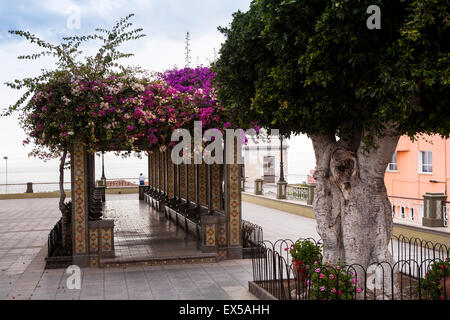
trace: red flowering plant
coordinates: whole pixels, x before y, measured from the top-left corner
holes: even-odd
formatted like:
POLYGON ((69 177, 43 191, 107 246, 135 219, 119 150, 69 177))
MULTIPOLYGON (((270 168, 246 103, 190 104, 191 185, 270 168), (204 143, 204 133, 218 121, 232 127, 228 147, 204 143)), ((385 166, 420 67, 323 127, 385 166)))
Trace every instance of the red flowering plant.
POLYGON ((309 239, 299 240, 294 243, 288 248, 285 250, 288 250, 292 258, 292 264, 294 272, 294 276, 296 277, 300 276, 299 279, 304 279, 308 273, 310 268, 322 260, 322 245, 318 244, 313 241, 309 239))
POLYGON ((421 291, 422 297, 428 300, 439 300, 450 299, 450 261, 448 257, 444 260, 435 261, 430 265, 428 270, 425 275, 417 284, 417 289, 421 291))
POLYGON ((309 270, 308 277, 305 284, 309 287, 310 297, 313 300, 350 300, 355 298, 357 294, 364 292, 360 285, 360 282, 356 274, 352 269, 340 264, 336 265, 331 265, 328 261, 327 263, 318 262, 309 270))

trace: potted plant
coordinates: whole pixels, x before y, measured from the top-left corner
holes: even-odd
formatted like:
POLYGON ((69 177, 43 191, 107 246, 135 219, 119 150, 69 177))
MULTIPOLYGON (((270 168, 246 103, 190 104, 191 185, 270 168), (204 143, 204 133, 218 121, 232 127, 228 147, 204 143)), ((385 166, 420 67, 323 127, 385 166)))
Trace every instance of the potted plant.
POLYGON ((289 250, 292 260, 292 266, 294 274, 294 277, 299 279, 303 283, 307 276, 309 271, 312 266, 316 265, 322 261, 322 245, 314 242, 311 240, 308 239, 304 240, 299 240, 286 249, 289 250))
POLYGON ((422 294, 426 299, 433 300, 443 300, 445 299, 450 300, 450 262, 448 257, 443 261, 435 261, 430 267, 424 278, 419 282, 420 287, 422 294))

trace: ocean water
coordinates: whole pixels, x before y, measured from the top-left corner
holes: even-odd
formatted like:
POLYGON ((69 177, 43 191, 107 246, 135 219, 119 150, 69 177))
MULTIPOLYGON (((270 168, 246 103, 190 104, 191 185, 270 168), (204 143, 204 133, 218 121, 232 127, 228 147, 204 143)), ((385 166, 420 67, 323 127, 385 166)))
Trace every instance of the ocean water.
MULTIPOLYGON (((13 156, 8 161, 8 171, 6 176, 6 164, 4 160, 0 158, 0 185, 6 184, 6 178, 9 184, 24 184, 28 182, 38 183, 58 183, 59 179, 59 160, 51 160, 46 162, 33 158, 15 159, 13 156)), ((315 168, 315 158, 310 140, 303 136, 299 136, 289 140, 288 158, 286 172, 287 181, 290 183, 299 183, 306 181, 308 173, 315 168)), ((107 179, 130 178, 138 178, 141 172, 147 178, 148 173, 148 165, 146 156, 141 159, 134 156, 127 158, 122 158, 112 153, 105 153, 105 175, 107 179)), ((96 179, 100 179, 102 172, 101 157, 96 156, 96 179)), ((65 170, 65 181, 70 181, 70 170, 65 170)))

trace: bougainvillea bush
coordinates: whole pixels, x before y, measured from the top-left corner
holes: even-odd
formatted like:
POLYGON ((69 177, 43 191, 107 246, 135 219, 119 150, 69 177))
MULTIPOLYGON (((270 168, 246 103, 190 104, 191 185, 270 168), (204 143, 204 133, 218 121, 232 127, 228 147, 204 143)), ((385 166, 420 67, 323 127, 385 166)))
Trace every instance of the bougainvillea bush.
POLYGON ((214 78, 216 74, 208 67, 198 67, 194 69, 188 68, 167 70, 166 72, 162 73, 160 77, 181 92, 191 92, 195 91, 199 88, 201 88, 204 94, 208 94, 209 92, 213 90, 213 84, 214 78))
MULTIPOLYGON (((70 145, 75 139, 85 142, 89 150, 130 150, 139 151, 169 144, 172 131, 179 128, 192 129, 194 121, 201 121, 204 129, 215 128, 223 130, 227 120, 223 110, 218 103, 209 81, 199 82, 192 78, 183 82, 184 88, 173 84, 163 78, 154 81, 119 74, 111 76, 103 80, 88 81, 81 78, 75 78, 67 72, 60 72, 32 97, 32 101, 25 110, 23 123, 26 131, 35 144, 48 146, 59 145, 70 145)), ((201 74, 206 78, 212 78, 214 74, 204 67, 197 69, 183 69, 183 73, 191 70, 192 74, 201 74)))

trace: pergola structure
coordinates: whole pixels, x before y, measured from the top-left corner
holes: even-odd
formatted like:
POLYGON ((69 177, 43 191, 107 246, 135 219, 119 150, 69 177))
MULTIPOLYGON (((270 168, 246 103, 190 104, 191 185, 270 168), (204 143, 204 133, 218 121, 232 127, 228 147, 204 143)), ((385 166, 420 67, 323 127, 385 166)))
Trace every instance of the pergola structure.
MULTIPOLYGON (((194 234, 199 241, 201 251, 207 253, 217 253, 216 261, 227 259, 238 259, 242 257, 241 220, 241 194, 240 183, 241 165, 237 163, 236 148, 234 163, 228 164, 174 164, 170 156, 172 149, 168 147, 163 151, 159 148, 148 151, 148 166, 149 186, 140 188, 140 201, 144 200, 157 210, 164 213, 167 218, 173 220, 187 232, 194 234)), ((71 153, 72 195, 72 263, 82 267, 99 267, 101 258, 111 258, 115 257, 114 246, 114 221, 107 219, 92 219, 89 215, 89 211, 95 186, 94 163, 94 154, 88 153, 84 144, 80 142, 74 144, 71 153)))

